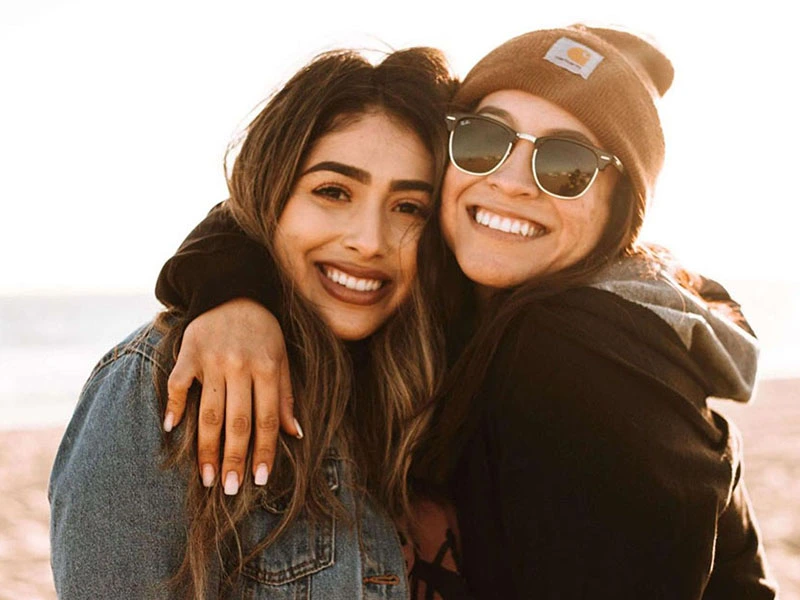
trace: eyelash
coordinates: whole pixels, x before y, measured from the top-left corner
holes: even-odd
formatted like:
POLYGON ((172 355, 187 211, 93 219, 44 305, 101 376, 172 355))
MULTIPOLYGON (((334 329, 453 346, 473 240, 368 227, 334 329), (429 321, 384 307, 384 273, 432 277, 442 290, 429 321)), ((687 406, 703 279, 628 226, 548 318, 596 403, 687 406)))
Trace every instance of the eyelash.
POLYGON ((424 218, 428 216, 429 212, 429 208, 425 205, 410 201, 401 201, 395 208, 400 212, 404 214, 409 214, 413 216, 418 216, 424 218), (408 212, 400 209, 404 207, 411 207, 413 210, 413 212, 408 212))
MULTIPOLYGON (((312 193, 334 202, 340 202, 349 201, 352 197, 350 190, 339 184, 326 183, 315 188, 312 193)), ((424 204, 408 200, 399 202, 395 207, 395 210, 400 213, 423 218, 428 218, 430 211, 429 207, 424 204), (401 210, 404 208, 410 208, 413 210, 401 210)))
POLYGON ((349 190, 343 186, 334 184, 323 184, 313 190, 313 194, 324 197, 333 201, 343 201, 351 199, 351 194, 349 190))

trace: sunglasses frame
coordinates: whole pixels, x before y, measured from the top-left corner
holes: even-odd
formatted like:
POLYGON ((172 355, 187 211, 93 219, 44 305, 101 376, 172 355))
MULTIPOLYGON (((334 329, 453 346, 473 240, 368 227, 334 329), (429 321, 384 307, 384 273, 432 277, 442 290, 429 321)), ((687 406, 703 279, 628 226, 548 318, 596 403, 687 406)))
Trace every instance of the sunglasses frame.
POLYGON ((489 116, 471 113, 453 113, 445 116, 449 133, 448 152, 451 163, 460 171, 467 174, 477 176, 487 176, 498 170, 506 161, 515 147, 517 141, 524 140, 532 143, 534 147, 531 163, 531 171, 535 182, 538 188, 545 193, 556 198, 567 200, 572 200, 580 198, 589 190, 596 179, 599 172, 612 164, 620 173, 624 173, 624 168, 619 158, 604 150, 587 143, 564 136, 544 136, 538 137, 516 131, 505 123, 489 116), (575 196, 563 196, 549 191, 540 183, 536 170, 536 158, 540 145, 549 140, 556 140, 574 144, 588 149, 595 155, 597 163, 592 178, 583 190, 575 196), (505 130, 511 137, 504 155, 493 168, 485 172, 473 172, 459 166, 453 155, 453 140, 457 124, 462 120, 467 118, 487 121, 505 130))

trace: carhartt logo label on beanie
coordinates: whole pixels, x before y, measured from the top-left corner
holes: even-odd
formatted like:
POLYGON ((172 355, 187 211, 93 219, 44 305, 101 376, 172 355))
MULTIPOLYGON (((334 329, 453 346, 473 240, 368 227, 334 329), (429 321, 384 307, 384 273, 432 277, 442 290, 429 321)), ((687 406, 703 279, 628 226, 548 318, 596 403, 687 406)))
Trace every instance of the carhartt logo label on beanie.
POLYGON ((620 159, 643 211, 651 195, 664 158, 664 139, 655 103, 669 88, 673 77, 671 61, 651 42, 631 32, 613 28, 592 28, 579 24, 564 28, 533 31, 513 38, 493 50, 477 63, 465 78, 452 103, 462 111, 470 111, 488 94, 505 89, 520 90, 550 101, 578 118, 600 140, 600 146, 620 159))
POLYGON ((586 46, 568 38, 562 37, 555 42, 550 48, 545 56, 546 60, 573 73, 580 75, 587 80, 591 74, 604 57, 586 46))

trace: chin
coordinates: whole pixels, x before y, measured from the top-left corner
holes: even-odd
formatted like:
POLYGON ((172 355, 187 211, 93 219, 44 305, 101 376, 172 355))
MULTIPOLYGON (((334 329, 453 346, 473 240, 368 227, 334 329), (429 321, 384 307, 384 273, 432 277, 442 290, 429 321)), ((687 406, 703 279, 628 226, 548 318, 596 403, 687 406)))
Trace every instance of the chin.
POLYGON ((379 320, 380 322, 373 320, 365 320, 361 321, 345 318, 334 321, 326 318, 326 322, 336 336, 343 341, 357 341, 365 339, 376 333, 387 320, 379 320))
POLYGON ((459 266, 469 280, 477 285, 491 288, 504 289, 515 287, 523 283, 533 275, 509 272, 508 268, 500 264, 489 263, 482 261, 464 261, 464 263, 459 262, 459 266))
POLYGON ((336 337, 344 341, 358 341, 367 338, 373 334, 376 330, 375 328, 355 328, 351 326, 334 327, 331 328, 336 337))

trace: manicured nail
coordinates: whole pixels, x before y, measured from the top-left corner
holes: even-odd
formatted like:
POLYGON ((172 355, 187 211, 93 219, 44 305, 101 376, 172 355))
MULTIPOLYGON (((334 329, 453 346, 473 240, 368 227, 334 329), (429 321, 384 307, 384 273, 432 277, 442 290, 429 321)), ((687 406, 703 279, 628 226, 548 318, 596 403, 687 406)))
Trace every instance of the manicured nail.
POLYGON ((172 431, 174 424, 174 415, 172 411, 166 413, 163 426, 164 431, 168 433, 172 431))
POLYGON ((304 435, 303 431, 297 419, 295 417, 294 419, 294 423, 298 433, 296 434, 297 439, 301 439, 305 436, 304 435))
POLYGON ((224 486, 224 493, 227 495, 235 495, 238 493, 239 485, 238 474, 234 471, 229 471, 226 476, 224 486))
POLYGON ((255 476, 255 484, 261 486, 266 485, 268 478, 268 469, 266 463, 260 463, 257 468, 255 476))
POLYGON ((213 486, 214 480, 215 475, 213 466, 210 464, 204 464, 202 468, 202 479, 203 485, 208 488, 213 486))

